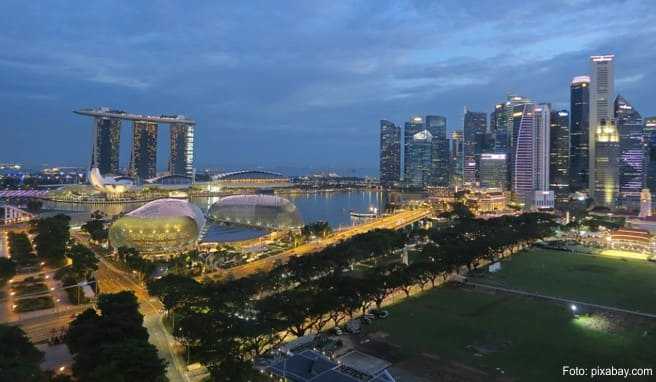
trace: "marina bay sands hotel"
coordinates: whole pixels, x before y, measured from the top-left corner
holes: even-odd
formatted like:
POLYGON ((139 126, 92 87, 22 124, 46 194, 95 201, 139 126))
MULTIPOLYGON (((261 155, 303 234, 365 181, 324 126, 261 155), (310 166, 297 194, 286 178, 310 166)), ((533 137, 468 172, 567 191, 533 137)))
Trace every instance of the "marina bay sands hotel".
POLYGON ((74 114, 93 117, 93 134, 91 167, 97 167, 102 175, 110 174, 119 175, 119 161, 120 131, 123 120, 132 121, 132 146, 129 167, 129 175, 141 181, 156 177, 156 163, 158 130, 159 124, 170 124, 170 153, 168 167, 170 175, 177 175, 192 176, 193 172, 194 138, 195 121, 180 115, 161 115, 157 116, 134 114, 102 107, 102 108, 74 110, 74 114))

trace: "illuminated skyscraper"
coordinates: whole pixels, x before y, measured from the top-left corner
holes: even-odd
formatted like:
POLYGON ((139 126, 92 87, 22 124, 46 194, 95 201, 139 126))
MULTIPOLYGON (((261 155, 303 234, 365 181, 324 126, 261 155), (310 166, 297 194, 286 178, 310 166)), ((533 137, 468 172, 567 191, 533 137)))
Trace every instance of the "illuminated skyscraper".
POLYGON ((651 117, 646 117, 644 120, 644 139, 645 153, 646 177, 645 181, 647 187, 653 195, 656 194, 656 116, 651 117))
POLYGON ((586 76, 576 76, 572 81, 570 87, 570 131, 571 142, 570 171, 569 169, 571 191, 580 191, 587 190, 589 186, 588 172, 590 167, 588 152, 589 142, 590 82, 590 77, 586 76))
MULTIPOLYGON (((614 55, 605 55, 601 56, 591 56, 591 62, 590 103, 589 123, 590 129, 596 134, 589 134, 589 190, 595 190, 596 195, 598 182, 594 179, 599 171, 595 171, 596 161, 596 138, 601 135, 605 139, 610 136, 603 132, 607 130, 612 126, 611 120, 613 116, 613 109, 612 100, 614 96, 614 67, 613 65, 614 55), (605 129, 598 129, 601 124, 605 125, 605 129)), ((608 197, 611 194, 603 194, 608 197)), ((602 204, 607 204, 605 200, 602 204)))
POLYGON ((170 146, 169 173, 172 175, 178 175, 193 176, 194 143, 194 125, 182 123, 175 123, 170 125, 170 146))
POLYGON ((389 121, 385 120, 380 120, 380 153, 379 151, 380 160, 379 176, 381 185, 388 187, 400 181, 401 151, 401 131, 400 127, 389 121))
POLYGON ((595 178, 594 197, 595 203, 599 206, 604 206, 610 208, 616 207, 619 193, 619 135, 616 127, 613 122, 607 122, 604 120, 598 126, 596 130, 595 169, 594 180, 595 178))
POLYGON ((469 111, 465 107, 464 126, 463 130, 464 134, 464 164, 463 168, 464 172, 464 184, 467 186, 473 186, 477 184, 479 180, 480 156, 483 150, 485 143, 487 127, 487 117, 486 113, 469 111))
POLYGON ((455 131, 451 133, 451 138, 449 142, 449 148, 450 158, 449 162, 450 174, 450 186, 461 188, 463 184, 463 131, 455 131))
POLYGON ((512 190, 518 199, 528 207, 545 208, 553 207, 553 192, 549 188, 550 107, 546 104, 527 103, 514 106, 513 110, 513 161, 512 190))
POLYGON ((432 173, 430 185, 446 187, 449 183, 449 147, 446 132, 447 117, 430 115, 425 117, 425 126, 432 136, 432 173))
POLYGON ((405 154, 405 171, 404 182, 409 185, 415 187, 423 187, 430 184, 432 177, 432 134, 425 129, 414 134, 406 143, 407 150, 405 154))
POLYGON ((502 153, 482 153, 480 160, 480 187, 485 188, 497 188, 502 190, 505 189, 506 184, 507 158, 506 154, 502 153))
POLYGON ((411 151, 414 141, 413 137, 416 134, 426 129, 423 118, 418 116, 412 116, 409 121, 405 123, 403 134, 403 155, 402 159, 403 173, 403 182, 411 185, 413 181, 410 178, 410 173, 414 173, 414 169, 411 168, 412 164, 407 161, 412 155, 411 151))
POLYGON ((569 193, 570 144, 569 114, 565 109, 560 111, 552 111, 550 117, 550 188, 554 191, 556 203, 563 203, 567 201, 569 193))
POLYGON ((640 207, 639 218, 643 218, 652 216, 652 197, 649 189, 646 188, 641 191, 640 196, 640 207))
POLYGON ((130 166, 130 175, 142 181, 156 176, 156 163, 157 145, 158 123, 150 121, 141 121, 135 120, 133 123, 133 136, 131 157, 130 166))
POLYGON ((113 174, 118 174, 119 168, 119 159, 120 137, 121 119, 117 118, 99 117, 94 118, 95 128, 94 130, 91 168, 97 167, 102 175, 113 174))
POLYGON ((644 186, 645 178, 645 155, 643 141, 643 121, 641 116, 626 99, 619 95, 615 98, 614 107, 614 115, 615 121, 619 135, 619 201, 622 206, 636 211, 640 205, 640 194, 644 186))

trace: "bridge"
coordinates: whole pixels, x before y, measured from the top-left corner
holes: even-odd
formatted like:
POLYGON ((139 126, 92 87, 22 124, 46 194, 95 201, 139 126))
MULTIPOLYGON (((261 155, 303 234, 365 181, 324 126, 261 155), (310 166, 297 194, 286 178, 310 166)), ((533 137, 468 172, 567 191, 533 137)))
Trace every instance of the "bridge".
POLYGON ((430 216, 433 211, 429 208, 423 208, 414 210, 404 210, 392 215, 386 216, 343 230, 334 233, 326 238, 310 242, 288 250, 279 254, 227 269, 220 270, 197 277, 199 281, 207 277, 220 279, 225 278, 241 278, 259 272, 265 272, 269 271, 278 264, 287 262, 291 257, 302 256, 317 252, 327 247, 338 243, 351 237, 377 229, 399 229, 414 223, 430 216))
POLYGON ((3 198, 42 198, 47 195, 48 191, 42 190, 7 190, 3 191, 0 191, 0 199, 3 198))

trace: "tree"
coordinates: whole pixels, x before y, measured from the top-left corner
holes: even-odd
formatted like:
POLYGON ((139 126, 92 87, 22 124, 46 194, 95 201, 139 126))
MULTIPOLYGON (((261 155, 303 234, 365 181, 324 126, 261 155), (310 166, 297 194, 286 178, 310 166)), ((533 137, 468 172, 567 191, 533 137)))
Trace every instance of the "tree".
POLYGON ((90 220, 89 220, 80 228, 84 231, 88 233, 91 239, 96 242, 101 242, 107 240, 108 236, 108 230, 105 226, 105 215, 98 211, 95 211, 91 216, 90 220))
POLYGON ((52 217, 38 219, 31 222, 31 232, 35 235, 34 242, 36 247, 37 255, 48 262, 52 266, 60 266, 65 262, 66 247, 70 239, 70 216, 59 214, 52 217))
POLYGON ((16 272, 16 263, 10 259, 1 256, 0 261, 0 287, 4 286, 6 282, 15 276, 16 272))
POLYGON ((43 359, 43 353, 36 348, 30 341, 22 329, 15 326, 0 325, 0 381, 11 381, 40 382, 46 378, 38 366, 43 359))
POLYGON ((74 357, 73 372, 76 378, 83 381, 89 380, 98 381, 131 381, 135 380, 152 381, 165 381, 165 362, 158 358, 156 348, 148 342, 148 334, 143 325, 143 316, 139 313, 137 300, 133 292, 122 292, 114 294, 104 294, 99 296, 98 305, 101 315, 97 314, 93 309, 86 310, 72 321, 64 340, 74 357))
POLYGON ((31 213, 38 213, 41 209, 43 205, 43 202, 39 200, 33 199, 29 199, 26 204, 26 210, 31 213))
POLYGON ((94 252, 87 247, 81 244, 74 244, 67 253, 67 255, 72 261, 71 271, 75 276, 77 280, 88 280, 93 272, 98 269, 98 258, 96 257, 94 252))

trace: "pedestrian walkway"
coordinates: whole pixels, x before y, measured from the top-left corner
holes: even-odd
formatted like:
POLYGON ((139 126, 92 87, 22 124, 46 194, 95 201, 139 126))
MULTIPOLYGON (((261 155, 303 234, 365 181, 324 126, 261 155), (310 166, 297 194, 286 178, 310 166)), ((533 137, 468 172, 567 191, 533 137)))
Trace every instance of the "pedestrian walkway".
POLYGON ((611 311, 638 316, 645 318, 656 319, 656 314, 647 313, 610 306, 591 303, 570 299, 551 296, 514 289, 495 286, 469 281, 460 280, 461 284, 465 286, 483 288, 513 294, 542 299, 545 300, 565 303, 571 305, 575 305, 583 307, 589 307, 609 311, 611 311))

